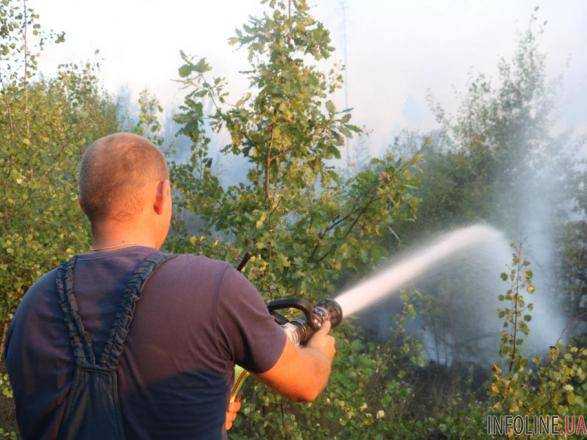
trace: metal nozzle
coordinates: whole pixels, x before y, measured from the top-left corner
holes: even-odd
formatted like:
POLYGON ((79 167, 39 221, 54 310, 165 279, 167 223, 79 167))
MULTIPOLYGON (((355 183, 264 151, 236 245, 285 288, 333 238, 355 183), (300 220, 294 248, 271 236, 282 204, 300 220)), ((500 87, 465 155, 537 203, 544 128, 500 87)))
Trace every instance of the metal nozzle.
POLYGON ((309 323, 314 330, 319 330, 327 319, 329 320, 332 328, 336 327, 342 320, 342 311, 340 305, 332 299, 323 299, 318 302, 312 311, 312 318, 309 323))

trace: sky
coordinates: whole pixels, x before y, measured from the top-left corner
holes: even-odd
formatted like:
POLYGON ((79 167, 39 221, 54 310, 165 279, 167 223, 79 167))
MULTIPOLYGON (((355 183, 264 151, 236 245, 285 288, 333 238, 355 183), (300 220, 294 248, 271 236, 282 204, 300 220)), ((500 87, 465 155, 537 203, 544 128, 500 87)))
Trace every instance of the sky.
MULTIPOLYGON (((382 151, 400 128, 427 129, 435 127, 434 119, 425 99, 431 93, 446 109, 453 110, 456 105, 454 90, 463 90, 471 73, 478 72, 494 75, 499 58, 512 56, 517 32, 525 29, 535 6, 540 6, 539 17, 548 21, 542 45, 548 55, 548 71, 553 76, 565 73, 560 108, 562 126, 587 132, 587 53, 584 47, 587 35, 587 2, 580 0, 548 1, 512 0, 310 0, 313 12, 331 31, 338 58, 342 63, 346 46, 348 105, 354 109, 354 121, 371 131, 369 145, 373 152, 382 151)), ((144 88, 151 90, 169 112, 180 100, 183 93, 175 80, 180 62, 179 51, 208 58, 216 74, 226 77, 235 98, 246 89, 247 83, 237 71, 246 69, 245 53, 227 45, 227 40, 248 18, 262 10, 258 0, 126 0, 122 1, 54 0, 30 0, 29 4, 40 13, 42 23, 49 28, 66 33, 66 43, 48 49, 41 59, 41 68, 49 73, 60 63, 92 59, 95 49, 100 51, 101 77, 106 88, 114 95, 126 86, 135 97, 144 88)), ((335 99, 340 106, 344 106, 344 93, 335 99)))

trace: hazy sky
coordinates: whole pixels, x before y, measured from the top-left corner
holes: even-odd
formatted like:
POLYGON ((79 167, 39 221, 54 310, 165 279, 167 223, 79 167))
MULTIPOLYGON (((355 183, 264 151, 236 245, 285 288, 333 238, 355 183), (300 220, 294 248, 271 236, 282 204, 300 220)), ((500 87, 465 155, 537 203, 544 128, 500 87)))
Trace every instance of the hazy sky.
MULTIPOLYGON (((346 41, 348 52, 348 83, 349 105, 354 107, 355 121, 373 130, 372 149, 377 150, 389 143, 393 132, 401 127, 428 128, 434 125, 424 99, 430 90, 448 109, 454 107, 453 88, 462 89, 470 71, 480 71, 493 74, 500 56, 510 56, 515 46, 516 29, 525 29, 534 6, 540 6, 539 16, 548 21, 543 47, 549 54, 549 71, 554 74, 563 73, 566 60, 572 58, 564 81, 565 90, 561 107, 564 125, 587 127, 587 51, 585 45, 587 34, 587 3, 583 0, 546 1, 514 0, 345 0, 313 0, 314 12, 330 30, 340 59, 344 42, 342 3, 346 4, 346 41)), ((246 67, 244 53, 228 46, 227 40, 248 16, 261 10, 257 0, 220 0, 210 1, 164 0, 85 1, 79 0, 31 0, 30 4, 40 13, 42 22, 52 29, 66 32, 67 42, 50 50, 42 60, 42 67, 51 71, 58 63, 89 59, 97 48, 102 59, 102 77, 107 89, 115 93, 124 85, 135 93, 147 86, 168 108, 182 96, 175 80, 180 63, 179 50, 208 58, 216 73, 227 77, 235 94, 243 90, 247 83, 236 73, 246 67)), ((337 101, 343 105, 342 94, 337 101)))

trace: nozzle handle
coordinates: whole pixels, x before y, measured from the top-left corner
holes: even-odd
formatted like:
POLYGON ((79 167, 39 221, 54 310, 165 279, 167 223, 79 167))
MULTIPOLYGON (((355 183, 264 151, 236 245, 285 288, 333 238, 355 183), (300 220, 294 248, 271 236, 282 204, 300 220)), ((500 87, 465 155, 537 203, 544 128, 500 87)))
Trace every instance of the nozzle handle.
POLYGON ((243 256, 240 262, 236 268, 237 271, 241 272, 250 259, 251 258, 251 254, 247 251, 243 256))
POLYGON ((284 318, 276 312, 280 310, 295 309, 300 310, 304 315, 307 322, 310 322, 312 319, 312 313, 313 307, 311 303, 307 300, 302 298, 292 297, 286 297, 288 298, 277 299, 272 301, 268 303, 267 307, 270 313, 277 318, 284 318))

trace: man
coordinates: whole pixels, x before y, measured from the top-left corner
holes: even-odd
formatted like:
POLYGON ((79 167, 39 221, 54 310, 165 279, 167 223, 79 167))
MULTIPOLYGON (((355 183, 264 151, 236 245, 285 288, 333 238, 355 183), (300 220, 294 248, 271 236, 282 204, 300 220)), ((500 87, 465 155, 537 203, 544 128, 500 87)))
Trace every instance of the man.
MULTIPOLYGON (((335 351, 328 325, 314 336, 305 347, 294 346, 268 313, 259 292, 229 264, 186 253, 170 259, 159 251, 168 233, 172 212, 171 188, 165 160, 159 151, 143 137, 126 133, 118 133, 97 140, 83 155, 79 170, 79 203, 91 223, 93 242, 91 250, 76 257, 66 268, 49 272, 28 290, 17 310, 8 334, 6 364, 13 389, 19 428, 23 438, 81 437, 80 425, 100 426, 96 420, 82 420, 93 415, 110 391, 117 394, 108 408, 113 408, 127 438, 222 438, 231 426, 240 404, 227 404, 235 363, 243 366, 284 396, 297 401, 313 401, 327 384, 335 351), (156 270, 144 276, 140 286, 131 281, 145 262, 158 261, 156 270), (106 380, 113 364, 114 385, 106 380), (97 393, 94 387, 107 382, 111 384, 97 393), (87 374, 91 382, 80 383, 80 374, 87 374)), ((89 437, 102 438, 98 431, 89 437)))

